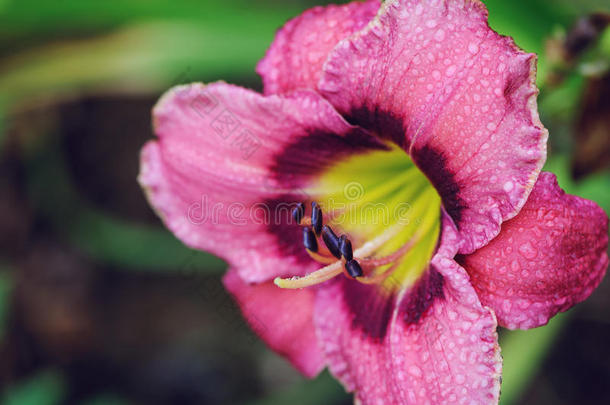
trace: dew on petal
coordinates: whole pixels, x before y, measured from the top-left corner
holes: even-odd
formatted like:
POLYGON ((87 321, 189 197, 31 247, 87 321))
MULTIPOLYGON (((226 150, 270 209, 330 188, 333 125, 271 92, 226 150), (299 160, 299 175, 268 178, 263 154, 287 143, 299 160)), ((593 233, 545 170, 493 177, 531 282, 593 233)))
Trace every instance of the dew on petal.
POLYGON ((408 369, 409 373, 412 375, 416 377, 421 377, 422 375, 422 371, 419 367, 415 365, 411 365, 408 369))
POLYGON ((440 29, 435 33, 434 38, 435 40, 439 41, 439 42, 444 40, 445 36, 445 31, 442 29, 440 29))
POLYGON ((529 241, 527 241, 519 247, 518 252, 524 257, 529 260, 536 258, 538 251, 533 247, 529 241))

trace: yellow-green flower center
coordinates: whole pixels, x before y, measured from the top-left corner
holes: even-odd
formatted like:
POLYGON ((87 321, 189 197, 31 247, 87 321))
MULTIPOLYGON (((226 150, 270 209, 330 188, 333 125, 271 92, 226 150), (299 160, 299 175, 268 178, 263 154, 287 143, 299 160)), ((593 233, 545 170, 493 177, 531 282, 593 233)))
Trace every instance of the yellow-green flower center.
MULTIPOLYGON (((433 186, 402 149, 392 146, 389 151, 375 151, 352 156, 332 166, 306 190, 311 199, 318 202, 324 214, 324 223, 330 226, 337 235, 345 234, 353 243, 355 260, 360 260, 366 274, 358 280, 379 283, 391 291, 414 282, 426 268, 436 247, 440 230, 440 213, 441 199, 433 186)), ((341 263, 334 263, 324 268, 325 273, 320 272, 321 279, 312 280, 307 286, 323 281, 340 272, 341 263)), ((298 283, 291 284, 278 279, 277 284, 282 287, 303 287, 298 283)))

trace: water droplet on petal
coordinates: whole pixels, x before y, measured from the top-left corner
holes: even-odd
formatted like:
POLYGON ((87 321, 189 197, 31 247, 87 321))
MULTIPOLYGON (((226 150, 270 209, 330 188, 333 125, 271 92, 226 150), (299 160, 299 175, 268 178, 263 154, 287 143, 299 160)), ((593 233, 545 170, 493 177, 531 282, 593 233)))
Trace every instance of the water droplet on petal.
POLYGON ((414 376, 417 377, 421 377, 422 373, 421 369, 417 366, 415 365, 411 365, 408 369, 409 373, 414 376))
POLYGON ((441 40, 442 42, 445 37, 445 33, 443 29, 438 29, 440 30, 437 30, 434 36, 435 40, 439 41, 440 42, 441 40))
POLYGON ((536 258, 538 251, 533 247, 529 241, 527 241, 519 247, 519 253, 524 257, 529 260, 536 258))

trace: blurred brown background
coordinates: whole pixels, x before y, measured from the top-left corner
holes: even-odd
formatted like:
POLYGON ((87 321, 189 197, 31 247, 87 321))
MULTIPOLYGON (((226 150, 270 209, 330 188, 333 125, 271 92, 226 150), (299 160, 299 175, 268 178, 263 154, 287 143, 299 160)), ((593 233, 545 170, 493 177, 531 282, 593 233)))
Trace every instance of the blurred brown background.
MULTIPOLYGON (((136 181, 139 149, 151 136, 150 109, 163 91, 180 82, 224 80, 259 90, 262 86, 253 69, 283 21, 320 2, 311 0, 293 1, 76 1, 0 0, 0 397, 5 404, 349 404, 352 400, 326 372, 314 381, 306 381, 284 361, 268 350, 248 329, 219 281, 226 265, 219 259, 185 248, 166 231, 147 204, 136 181)), ((539 54, 540 112, 551 135, 548 170, 556 172, 565 190, 597 201, 608 212, 610 208, 610 38, 607 1, 489 1, 490 22, 497 31, 514 37, 521 47, 539 54)), ((501 332, 505 365, 502 404, 610 404, 610 283, 606 280, 588 301, 542 328, 526 332, 501 332)))

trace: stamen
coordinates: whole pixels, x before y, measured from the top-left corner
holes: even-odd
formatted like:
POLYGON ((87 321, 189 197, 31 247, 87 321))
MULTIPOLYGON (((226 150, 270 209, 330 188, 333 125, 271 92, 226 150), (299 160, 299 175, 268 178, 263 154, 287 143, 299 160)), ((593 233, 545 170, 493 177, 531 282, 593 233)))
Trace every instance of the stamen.
POLYGON ((353 259, 353 253, 351 241, 348 239, 346 235, 342 235, 340 238, 339 248, 342 256, 344 257, 346 261, 349 261, 353 259))
POLYGON ((358 281, 365 284, 378 284, 387 278, 400 264, 400 259, 409 252, 411 248, 421 240, 432 228, 432 226, 426 226, 423 230, 419 230, 413 235, 409 241, 398 250, 389 255, 382 257, 359 259, 363 266, 366 268, 374 269, 385 265, 392 264, 389 267, 377 274, 371 274, 365 277, 361 277, 357 278, 358 281))
MULTIPOLYGON (((333 263, 326 266, 318 270, 301 277, 296 276, 291 278, 285 279, 278 277, 274 279, 274 283, 281 288, 297 289, 312 286, 329 280, 343 272, 343 260, 338 260, 333 263)), ((353 251, 353 255, 358 258, 370 256, 380 247, 403 229, 405 225, 401 224, 397 224, 389 229, 381 235, 374 239, 366 243, 361 247, 355 251, 353 251)), ((307 227, 304 232, 304 241, 306 232, 312 234, 311 229, 307 227)), ((349 267, 356 267, 353 264, 349 267)), ((354 270, 355 275, 358 270, 354 270)))
POLYGON ((308 251, 315 252, 319 251, 318 250, 318 246, 317 239, 314 233, 310 227, 306 227, 304 228, 303 229, 303 243, 305 247, 308 251))
MULTIPOLYGON (((303 203, 297 203, 297 206, 290 212, 297 225, 308 226, 314 225, 313 224, 311 217, 305 217, 305 207, 303 203)), ((313 216, 314 211, 320 211, 315 214, 317 223, 322 227, 323 222, 332 220, 335 216, 334 211, 329 213, 323 213, 318 205, 317 209, 313 208, 316 203, 312 203, 312 216, 313 216), (317 219, 320 216, 321 221, 317 219)))
POLYGON ((341 258, 341 252, 339 246, 340 241, 336 234, 332 230, 328 225, 324 225, 322 229, 322 237, 325 244, 328 249, 332 255, 339 259, 341 258))
POLYGON ((401 257, 409 251, 415 244, 420 238, 415 235, 415 236, 399 249, 391 254, 386 256, 380 257, 364 258, 360 259, 366 267, 377 267, 385 265, 392 263, 401 257))
POLYGON ((308 249, 306 249, 306 250, 310 257, 319 262, 323 264, 330 264, 336 262, 335 258, 331 256, 327 256, 314 252, 313 252, 308 249))
POLYGON ((300 224, 302 219, 303 219, 305 212, 305 207, 303 203, 299 202, 296 206, 292 211, 292 216, 296 223, 300 224))
POLYGON ((311 218, 301 218, 300 224, 304 227, 304 244, 310 257, 317 261, 328 265, 318 270, 301 277, 294 277, 286 279, 276 278, 273 282, 281 288, 288 288, 293 289, 309 287, 327 281, 344 272, 348 276, 366 284, 380 283, 391 274, 400 264, 403 258, 417 242, 433 228, 433 221, 423 229, 419 229, 411 236, 410 240, 393 253, 382 257, 372 257, 375 253, 389 241, 404 231, 408 223, 398 223, 383 232, 354 251, 352 245, 346 234, 339 238, 328 225, 322 225, 322 212, 317 203, 313 201, 311 218), (321 236, 328 250, 334 257, 328 256, 323 246, 323 253, 318 252, 319 247, 316 235, 321 236), (379 269, 378 273, 374 274, 375 269, 379 269), (388 266, 382 270, 378 268, 388 266))
POLYGON ((306 226, 310 226, 312 225, 311 218, 309 217, 303 217, 299 223, 299 225, 306 226))
POLYGON ((356 280, 364 284, 377 284, 383 281, 392 273, 395 268, 399 266, 400 262, 395 262, 390 266, 386 269, 382 271, 377 274, 373 274, 363 277, 356 278, 358 279, 356 280))
POLYGON ((295 289, 309 287, 329 280, 342 273, 342 261, 335 261, 335 262, 323 268, 308 274, 302 277, 294 277, 287 279, 283 279, 279 277, 275 278, 274 282, 278 287, 283 288, 295 289))
POLYGON ((342 215, 351 212, 361 206, 376 200, 381 197, 392 193, 397 189, 414 181, 413 177, 418 175, 418 171, 417 166, 413 166, 400 175, 382 185, 375 187, 370 190, 367 190, 365 197, 351 203, 346 206, 339 209, 336 209, 327 213, 328 221, 334 220, 342 215))
POLYGON ((345 269, 349 275, 353 278, 357 278, 362 276, 363 275, 363 271, 358 261, 352 259, 352 260, 347 261, 345 264, 345 269))
POLYGON ((319 236, 322 229, 323 220, 321 208, 319 206, 316 202, 312 202, 312 206, 311 221, 315 234, 319 236))
POLYGON ((371 256, 375 251, 381 247, 404 229, 406 225, 398 223, 388 229, 383 233, 375 238, 367 242, 359 248, 353 252, 353 255, 359 259, 364 257, 371 256))

